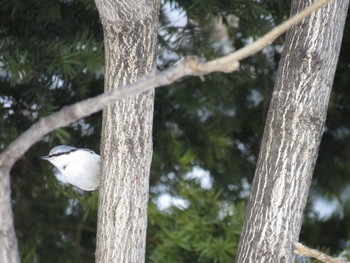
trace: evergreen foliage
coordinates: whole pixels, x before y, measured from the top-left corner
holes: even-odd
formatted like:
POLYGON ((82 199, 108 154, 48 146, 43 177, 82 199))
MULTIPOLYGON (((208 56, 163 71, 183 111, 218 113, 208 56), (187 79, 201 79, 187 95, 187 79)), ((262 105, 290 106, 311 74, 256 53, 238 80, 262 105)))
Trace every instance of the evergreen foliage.
POLYGON ((180 181, 177 187, 177 197, 188 201, 189 205, 187 208, 182 207, 172 206, 164 211, 160 211, 151 201, 149 209, 149 221, 148 242, 149 262, 232 262, 238 244, 241 227, 243 223, 243 203, 239 203, 235 206, 222 198, 222 193, 217 191, 203 189, 194 181, 180 181))
MULTIPOLYGON (((15 0, 1 2, 0 15, 2 19, 1 27, 0 54, 0 100, 1 104, 0 111, 0 148, 2 149, 40 118, 54 112, 62 107, 103 92, 103 39, 97 11, 92 1, 35 1, 31 2, 15 0)), ((38 157, 47 154, 50 148, 59 144, 67 144, 98 149, 101 126, 100 114, 96 114, 69 127, 56 130, 33 147, 16 163, 11 172, 12 197, 16 231, 23 262, 92 262, 94 257, 96 222, 97 195, 90 196, 78 194, 69 187, 59 185, 48 164, 40 161, 38 157)))

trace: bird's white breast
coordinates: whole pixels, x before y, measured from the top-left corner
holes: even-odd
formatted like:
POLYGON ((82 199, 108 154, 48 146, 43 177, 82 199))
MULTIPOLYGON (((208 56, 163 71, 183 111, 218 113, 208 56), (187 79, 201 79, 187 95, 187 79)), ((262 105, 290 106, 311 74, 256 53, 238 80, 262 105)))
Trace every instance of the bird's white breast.
POLYGON ((82 189, 82 190, 89 191, 95 190, 99 187, 100 169, 100 156, 96 154, 91 151, 79 149, 66 155, 57 156, 54 160, 50 161, 57 167, 68 182, 69 183, 82 189))

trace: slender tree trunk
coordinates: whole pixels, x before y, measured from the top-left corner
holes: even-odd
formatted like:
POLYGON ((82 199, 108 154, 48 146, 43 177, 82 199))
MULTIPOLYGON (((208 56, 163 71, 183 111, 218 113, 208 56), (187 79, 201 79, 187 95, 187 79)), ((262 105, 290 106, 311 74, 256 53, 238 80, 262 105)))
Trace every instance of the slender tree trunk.
MULTIPOLYGON (((149 91, 119 102, 105 109, 103 115, 103 128, 101 142, 102 168, 102 177, 99 193, 98 226, 96 256, 96 262, 145 262, 145 250, 150 167, 152 156, 152 132, 154 91, 149 91)), ((156 58, 157 28, 160 4, 160 0, 142 1, 135 1, 123 0, 117 1, 109 0, 105 1, 96 0, 104 31, 105 55, 106 59, 105 92, 136 81, 141 77, 155 72, 156 58)))
POLYGON ((0 263, 19 263, 20 261, 17 245, 17 241, 14 228, 12 209, 10 183, 9 168, 0 164, 0 263))
MULTIPOLYGON (((288 31, 285 47, 280 63, 275 86, 267 118, 259 157, 246 212, 245 221, 238 250, 236 262, 255 262, 294 262, 294 257, 292 251, 292 244, 298 240, 302 222, 303 213, 324 127, 330 94, 338 58, 349 1, 345 0, 336 0, 288 31)), ((293 0, 291 13, 296 13, 314 1, 308 0, 293 0)))

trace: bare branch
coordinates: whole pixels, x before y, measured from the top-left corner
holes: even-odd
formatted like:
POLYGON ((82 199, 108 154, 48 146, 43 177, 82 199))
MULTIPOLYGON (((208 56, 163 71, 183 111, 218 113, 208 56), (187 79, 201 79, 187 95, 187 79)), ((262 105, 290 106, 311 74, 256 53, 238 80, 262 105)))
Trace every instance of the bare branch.
POLYGON ((67 125, 91 114, 101 110, 108 105, 116 101, 159 87, 171 84, 185 76, 203 76, 213 72, 233 72, 239 68, 239 61, 248 57, 260 51, 285 32, 291 27, 311 14, 311 13, 320 8, 332 0, 319 0, 298 14, 287 20, 253 43, 226 56, 204 63, 200 63, 196 58, 192 57, 186 58, 179 63, 174 67, 151 77, 143 79, 134 84, 128 85, 123 87, 77 103, 63 108, 59 111, 49 116, 42 119, 36 123, 9 145, 0 156, 0 167, 10 169, 16 160, 22 155, 35 143, 48 133, 56 129, 67 125))
POLYGON ((350 262, 342 259, 336 258, 331 257, 324 253, 315 249, 312 249, 305 246, 300 243, 296 242, 295 244, 294 242, 294 251, 292 251, 296 254, 314 258, 322 262, 329 263, 350 263, 350 262))

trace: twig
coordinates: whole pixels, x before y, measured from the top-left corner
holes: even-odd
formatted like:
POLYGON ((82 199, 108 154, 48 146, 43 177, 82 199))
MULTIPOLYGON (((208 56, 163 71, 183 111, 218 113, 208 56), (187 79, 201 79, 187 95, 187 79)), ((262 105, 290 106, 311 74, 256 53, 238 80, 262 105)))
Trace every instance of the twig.
POLYGON ((159 87, 169 85, 186 76, 203 76, 213 72, 232 72, 238 69, 239 65, 239 61, 252 55, 258 52, 288 30, 288 29, 308 16, 316 10, 332 0, 320 0, 318 1, 273 29, 268 33, 253 43, 226 56, 204 63, 200 63, 195 57, 190 57, 183 60, 174 67, 151 77, 141 80, 134 84, 128 85, 100 95, 63 108, 59 111, 51 115, 40 120, 23 133, 6 148, 0 156, 0 168, 10 169, 16 160, 26 152, 28 148, 38 141, 46 134, 56 129, 67 125, 82 118, 90 115, 119 100, 159 87))
POLYGON ((314 258, 322 262, 329 263, 350 263, 350 262, 342 259, 336 258, 331 257, 324 253, 315 249, 312 249, 305 246, 300 243, 296 242, 295 244, 294 242, 294 248, 293 252, 296 254, 314 258))

